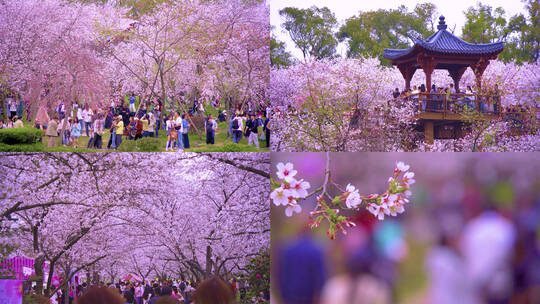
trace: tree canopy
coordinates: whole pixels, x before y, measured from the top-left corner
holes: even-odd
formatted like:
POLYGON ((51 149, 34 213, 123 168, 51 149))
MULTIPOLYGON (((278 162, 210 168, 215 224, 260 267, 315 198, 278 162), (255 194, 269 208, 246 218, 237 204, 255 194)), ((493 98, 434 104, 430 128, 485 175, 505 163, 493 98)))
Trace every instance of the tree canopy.
POLYGON ((389 62, 381 56, 385 48, 406 48, 416 41, 433 33, 434 29, 434 21, 437 17, 437 13, 435 5, 427 3, 417 5, 413 12, 408 12, 406 6, 401 6, 397 9, 362 12, 357 16, 350 17, 339 30, 336 35, 341 42, 346 42, 347 46, 347 57, 351 58, 366 57, 376 57, 384 64, 389 64, 389 62))
MULTIPOLYGON (((281 25, 290 35, 296 47, 302 51, 304 58, 313 56, 317 59, 330 58, 337 56, 335 52, 339 42, 346 45, 346 58, 370 57, 379 59, 382 65, 389 66, 390 62, 382 57, 383 49, 388 48, 408 48, 418 39, 425 39, 437 30, 437 21, 439 16, 445 13, 438 11, 436 5, 429 2, 417 4, 410 12, 404 4, 395 9, 381 9, 374 11, 362 11, 339 24, 334 15, 327 7, 319 8, 314 6, 307 9, 288 7, 281 10, 280 14, 286 21, 281 25)), ((513 61, 520 65, 525 62, 534 63, 538 61, 540 50, 539 14, 540 2, 533 0, 522 0, 526 13, 507 16, 503 7, 495 7, 479 2, 463 12, 466 21, 462 28, 462 34, 460 38, 470 43, 487 43, 499 41, 505 42, 505 50, 499 55, 499 59, 506 63, 513 61)), ((452 32, 456 30, 455 26, 447 29, 452 32)))
POLYGON ((465 12, 466 22, 462 29, 463 35, 463 39, 472 43, 488 43, 497 41, 501 41, 505 42, 505 50, 499 55, 499 59, 505 62, 508 62, 513 60, 520 64, 524 62, 534 63, 538 61, 540 49, 539 11, 540 5, 538 1, 528 0, 524 0, 525 8, 528 15, 520 14, 514 15, 507 19, 505 10, 501 7, 494 8, 479 2, 475 7, 471 7, 465 12))
POLYGON ((337 20, 332 12, 327 7, 319 8, 314 6, 307 9, 302 9, 291 7, 284 8, 279 12, 281 16, 285 18, 285 22, 281 25, 289 32, 291 38, 296 45, 302 52, 304 57, 313 56, 319 59, 331 57, 335 56, 337 41, 333 34, 335 25, 337 27, 337 20))

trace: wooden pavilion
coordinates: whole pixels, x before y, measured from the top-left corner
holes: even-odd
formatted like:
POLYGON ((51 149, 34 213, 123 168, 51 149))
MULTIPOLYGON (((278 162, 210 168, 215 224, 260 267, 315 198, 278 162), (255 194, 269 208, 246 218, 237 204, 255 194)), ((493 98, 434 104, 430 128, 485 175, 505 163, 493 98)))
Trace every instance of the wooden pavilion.
POLYGON ((422 69, 426 76, 426 92, 420 93, 412 97, 418 104, 420 124, 424 131, 426 141, 431 144, 434 138, 457 138, 462 136, 461 128, 464 118, 460 111, 466 105, 485 115, 481 116, 486 119, 494 119, 499 117, 500 111, 500 97, 478 94, 461 94, 459 90, 459 82, 466 69, 470 67, 474 73, 476 80, 476 87, 479 91, 481 87, 481 80, 483 73, 489 64, 489 60, 497 59, 498 54, 504 50, 503 42, 484 44, 473 44, 462 40, 448 31, 444 16, 440 16, 438 27, 438 31, 424 40, 418 39, 413 46, 406 49, 384 49, 383 56, 391 61, 392 65, 397 66, 404 78, 406 90, 410 90, 410 82, 417 69, 422 69), (429 92, 431 88, 431 75, 435 69, 442 69, 447 70, 454 83, 455 91, 451 95, 429 92))

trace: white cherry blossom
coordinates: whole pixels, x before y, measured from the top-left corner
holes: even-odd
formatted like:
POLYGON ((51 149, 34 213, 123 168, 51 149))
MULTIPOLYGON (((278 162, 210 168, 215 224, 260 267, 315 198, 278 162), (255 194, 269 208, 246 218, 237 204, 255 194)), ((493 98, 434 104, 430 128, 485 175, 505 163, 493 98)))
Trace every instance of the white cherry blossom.
POLYGON ((286 216, 290 217, 291 215, 292 217, 293 213, 300 213, 302 210, 301 206, 297 204, 290 204, 286 207, 285 212, 286 216))
POLYGON ((272 191, 270 197, 275 205, 278 206, 283 205, 287 205, 289 201, 289 196, 290 198, 292 194, 290 189, 282 189, 284 188, 280 187, 272 191))
POLYGON ((370 212, 380 220, 384 220, 384 216, 386 215, 390 215, 390 212, 388 207, 386 204, 382 203, 379 205, 372 203, 368 205, 367 210, 370 212))
POLYGON ((396 169, 402 172, 405 172, 409 170, 410 166, 406 164, 405 163, 400 161, 396 163, 396 169))
POLYGON ((288 183, 292 182, 292 181, 297 173, 297 172, 294 168, 292 163, 288 163, 284 164, 282 163, 278 163, 277 166, 278 172, 277 170, 276 174, 280 180, 281 179, 288 183))
POLYGON ((346 192, 348 192, 348 194, 345 203, 346 204, 348 208, 355 208, 361 204, 362 200, 358 191, 353 185, 349 184, 348 184, 346 188, 346 192))
POLYGON ((289 184, 290 188, 291 195, 295 198, 305 198, 308 194, 307 189, 311 188, 310 187, 310 183, 306 181, 293 179, 289 184))

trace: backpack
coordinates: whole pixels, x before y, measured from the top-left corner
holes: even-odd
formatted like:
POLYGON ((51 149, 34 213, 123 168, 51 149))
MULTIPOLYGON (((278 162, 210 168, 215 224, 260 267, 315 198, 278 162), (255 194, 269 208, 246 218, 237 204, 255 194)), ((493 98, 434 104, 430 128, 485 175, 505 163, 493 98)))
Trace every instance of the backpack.
POLYGON ((258 119, 256 119, 252 121, 251 128, 251 132, 255 133, 259 132, 258 131, 259 122, 258 119))
POLYGON ((237 119, 234 119, 232 123, 232 129, 234 130, 238 130, 239 128, 239 124, 237 119))

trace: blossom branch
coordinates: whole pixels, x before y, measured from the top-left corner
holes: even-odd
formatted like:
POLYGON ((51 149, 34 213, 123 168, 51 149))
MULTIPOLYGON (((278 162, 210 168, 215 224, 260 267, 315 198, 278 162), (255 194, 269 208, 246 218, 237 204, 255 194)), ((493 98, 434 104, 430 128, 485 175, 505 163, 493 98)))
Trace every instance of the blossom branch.
POLYGON ((303 210, 298 203, 300 199, 304 200, 315 194, 320 193, 317 197, 317 203, 314 210, 309 213, 312 220, 310 224, 312 228, 318 227, 323 220, 329 222, 328 236, 334 240, 337 229, 346 234, 345 227, 351 227, 356 225, 350 218, 338 214, 343 210, 352 210, 357 211, 361 208, 365 208, 380 220, 384 220, 384 216, 396 216, 404 211, 404 205, 409 202, 409 198, 411 194, 410 187, 415 181, 413 172, 408 172, 410 166, 398 161, 393 174, 388 180, 388 189, 382 194, 360 195, 357 189, 349 183, 345 189, 331 180, 329 151, 326 156, 325 178, 323 184, 314 191, 308 194, 307 190, 311 186, 308 182, 296 179, 297 172, 294 168, 292 163, 277 163, 277 174, 278 180, 271 179, 272 187, 271 199, 275 205, 286 205, 285 214, 290 217, 295 213, 299 213, 303 210), (333 186, 342 193, 332 198, 328 192, 329 186, 333 186))

